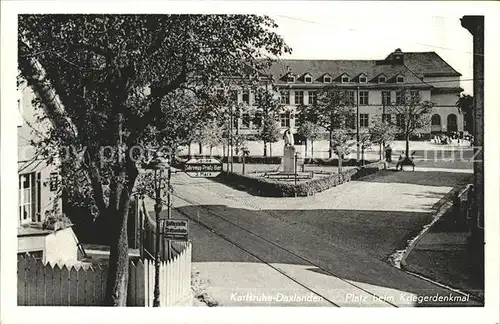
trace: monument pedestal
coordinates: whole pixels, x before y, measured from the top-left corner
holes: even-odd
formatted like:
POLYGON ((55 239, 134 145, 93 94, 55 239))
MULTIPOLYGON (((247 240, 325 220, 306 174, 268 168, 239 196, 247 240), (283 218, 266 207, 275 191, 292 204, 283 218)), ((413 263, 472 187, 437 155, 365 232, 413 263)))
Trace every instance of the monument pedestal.
POLYGON ((283 161, 283 172, 292 174, 295 173, 295 157, 296 149, 295 147, 290 145, 291 146, 285 146, 284 148, 283 161))

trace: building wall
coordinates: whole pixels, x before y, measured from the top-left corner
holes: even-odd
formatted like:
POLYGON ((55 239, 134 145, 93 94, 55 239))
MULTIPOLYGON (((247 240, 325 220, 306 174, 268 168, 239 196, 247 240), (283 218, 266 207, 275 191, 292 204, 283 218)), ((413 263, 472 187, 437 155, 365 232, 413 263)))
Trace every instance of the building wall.
MULTIPOLYGON (((49 181, 51 173, 59 171, 57 165, 48 165, 46 160, 37 157, 35 147, 29 143, 33 140, 38 140, 47 134, 52 124, 47 120, 40 121, 39 118, 43 117, 43 111, 40 109, 35 109, 31 101, 35 99, 35 95, 31 89, 24 84, 19 87, 18 96, 18 105, 19 119, 17 120, 18 126, 18 175, 28 174, 33 172, 40 173, 41 186, 40 193, 40 210, 41 222, 44 221, 46 212, 54 209, 58 213, 62 213, 61 199, 58 198, 55 191, 51 191, 49 181)), ((15 215, 18 219, 20 215, 15 215)), ((17 188, 19 191, 19 182, 17 188)))

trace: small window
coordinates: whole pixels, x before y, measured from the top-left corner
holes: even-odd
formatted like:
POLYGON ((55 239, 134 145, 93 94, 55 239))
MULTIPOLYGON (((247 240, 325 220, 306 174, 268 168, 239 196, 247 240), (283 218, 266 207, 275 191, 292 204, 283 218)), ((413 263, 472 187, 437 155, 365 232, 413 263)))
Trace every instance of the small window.
POLYGON ((342 76, 341 81, 343 83, 348 83, 349 81, 349 77, 347 76, 342 76))
POLYGON ((362 105, 368 105, 369 103, 369 91, 360 91, 359 94, 359 104, 362 105))
POLYGON ((290 92, 287 90, 281 90, 280 93, 281 103, 284 104, 290 104, 290 92))
POLYGON ((290 122, 291 116, 290 112, 283 112, 285 113, 280 113, 280 123, 281 127, 286 128, 290 127, 290 122))
POLYGON ((396 117, 396 123, 397 127, 404 127, 405 123, 405 115, 403 114, 397 114, 396 117))
POLYGON ((354 105, 356 103, 355 96, 355 91, 348 91, 347 94, 347 98, 349 102, 350 105, 354 105))
POLYGON ((312 83, 312 77, 308 76, 307 75, 304 79, 305 83, 312 83))
POLYGON ((304 91, 295 91, 295 105, 302 105, 304 101, 304 91))
POLYGON ((382 117, 382 121, 385 122, 390 123, 392 122, 392 118, 391 114, 383 114, 382 117))
POLYGON ((295 77, 290 75, 290 76, 287 77, 287 81, 288 83, 292 83, 295 82, 295 77))
POLYGON ((360 83, 366 83, 367 82, 367 78, 363 76, 359 78, 360 83))
POLYGON ((391 92, 389 91, 382 91, 382 104, 386 106, 391 105, 391 92))
POLYGON ((317 96, 317 92, 315 91, 309 91, 308 93, 309 97, 308 100, 308 104, 313 105, 311 104, 316 104, 317 96))
POLYGON ((242 127, 245 128, 249 128, 250 126, 250 115, 247 113, 243 113, 242 116, 242 127))
POLYGON ((242 96, 242 102, 246 103, 247 104, 251 103, 250 102, 250 94, 249 90, 244 90, 242 96))
POLYGON ((397 79, 397 83, 403 83, 404 81, 404 77, 402 76, 398 76, 397 79))
POLYGON ((380 76, 378 79, 378 83, 385 83, 386 81, 386 77, 384 76, 380 76))
POLYGON ((254 116, 252 122, 252 124, 253 128, 260 129, 262 126, 262 113, 263 112, 257 111, 254 116))
POLYGON ((328 76, 324 77, 324 83, 331 83, 332 81, 331 77, 326 77, 328 76))
POLYGON ((369 122, 369 118, 368 114, 360 114, 360 120, 359 118, 360 123, 360 127, 368 127, 369 122))

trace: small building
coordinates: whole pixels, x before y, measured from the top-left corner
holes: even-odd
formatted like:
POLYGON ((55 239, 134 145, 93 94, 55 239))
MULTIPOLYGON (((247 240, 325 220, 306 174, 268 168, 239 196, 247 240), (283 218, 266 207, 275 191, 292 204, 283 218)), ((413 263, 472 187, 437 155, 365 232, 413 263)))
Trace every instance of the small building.
POLYGON ((47 135, 52 123, 44 118, 43 110, 34 108, 33 101, 36 97, 32 89, 23 82, 18 86, 18 107, 19 117, 17 121, 18 161, 18 243, 18 254, 28 253, 46 262, 60 263, 75 262, 78 257, 78 240, 74 234, 70 223, 54 222, 59 219, 64 220, 60 195, 58 194, 60 181, 57 164, 52 164, 43 158, 32 143, 47 135))

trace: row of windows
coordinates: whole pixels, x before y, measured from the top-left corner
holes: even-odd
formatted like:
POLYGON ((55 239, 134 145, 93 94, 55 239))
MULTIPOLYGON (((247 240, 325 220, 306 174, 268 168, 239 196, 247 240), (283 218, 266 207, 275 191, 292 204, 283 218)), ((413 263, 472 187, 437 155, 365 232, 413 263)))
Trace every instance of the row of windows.
MULTIPOLYGON (((296 76, 290 73, 285 78, 286 82, 291 83, 296 82, 296 76)), ((340 78, 341 83, 347 83, 352 80, 347 74, 343 74, 340 78)), ((330 75, 323 75, 323 83, 332 83, 333 79, 330 75)), ((385 75, 380 75, 376 78, 378 83, 384 83, 388 81, 385 75)), ((359 83, 367 83, 368 80, 365 74, 361 74, 358 78, 359 83)), ((310 74, 306 74, 303 78, 305 83, 312 83, 313 79, 310 74)), ((395 77, 396 83, 404 83, 404 78, 401 74, 395 77)))
MULTIPOLYGON (((295 93, 293 104, 298 105, 304 104, 306 105, 315 103, 317 98, 317 91, 308 91, 308 100, 305 100, 304 93, 305 91, 301 90, 297 90, 293 92, 295 93)), ((361 90, 359 93, 359 105, 368 105, 370 101, 369 98, 369 91, 361 90)), ((392 105, 392 98, 391 91, 381 91, 382 95, 381 104, 384 105, 392 105)), ((280 93, 281 102, 284 104, 289 105, 291 104, 290 95, 290 90, 281 90, 280 93)), ((242 94, 242 103, 250 104, 250 90, 244 90, 242 94)), ((413 99, 420 100, 420 91, 411 90, 410 93, 410 97, 413 99)), ((348 91, 347 93, 351 102, 355 103, 355 91, 348 91)), ((401 103, 401 92, 396 91, 396 97, 395 103, 397 104, 401 103)), ((236 98, 237 94, 233 92, 232 97, 236 98)))
MULTIPOLYGON (((258 112, 252 117, 247 113, 243 113, 241 118, 242 124, 242 128, 250 128, 251 124, 254 128, 258 128, 262 127, 262 114, 258 112)), ((295 118, 295 127, 299 126, 299 120, 298 115, 291 112, 284 112, 279 114, 279 118, 280 126, 285 128, 290 127, 290 120, 295 118)), ((405 122, 405 114, 382 114, 382 120, 390 123, 394 123, 400 128, 405 122)), ((360 127, 369 127, 369 113, 359 113, 359 119, 360 127)), ((355 114, 353 114, 346 120, 346 126, 349 128, 355 129, 355 114)), ((336 126, 340 128, 340 124, 336 126)), ((238 127, 236 124, 234 128, 238 127)))
MULTIPOLYGON (((295 105, 308 104, 315 104, 317 97, 317 91, 308 91, 308 99, 307 103, 304 99, 304 91, 300 90, 295 91, 294 103, 295 105)), ((369 91, 359 91, 359 105, 369 105, 369 91)), ((391 91, 382 91, 382 105, 392 105, 392 100, 391 91)), ((281 102, 284 104, 290 104, 290 90, 281 90, 280 92, 281 102)), ((410 93, 410 97, 414 100, 420 100, 420 92, 412 90, 410 93)), ((355 101, 355 91, 348 91, 349 100, 354 103, 355 101)), ((401 103, 402 99, 401 92, 396 92, 396 104, 401 103)))

